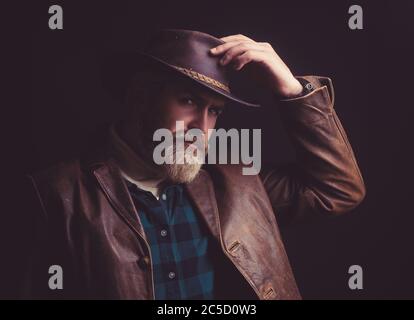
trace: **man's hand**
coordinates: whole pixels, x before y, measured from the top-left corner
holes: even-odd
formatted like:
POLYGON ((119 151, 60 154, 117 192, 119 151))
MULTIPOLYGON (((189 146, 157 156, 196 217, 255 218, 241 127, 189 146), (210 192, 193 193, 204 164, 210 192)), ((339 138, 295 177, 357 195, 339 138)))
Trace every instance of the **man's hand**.
POLYGON ((259 72, 259 78, 265 78, 270 90, 285 98, 294 97, 302 92, 302 86, 294 76, 269 43, 263 42, 257 42, 243 35, 231 35, 220 39, 226 42, 216 47, 211 49, 210 53, 214 55, 222 55, 220 62, 223 66, 231 63, 236 70, 241 70, 246 64, 253 63, 259 72))

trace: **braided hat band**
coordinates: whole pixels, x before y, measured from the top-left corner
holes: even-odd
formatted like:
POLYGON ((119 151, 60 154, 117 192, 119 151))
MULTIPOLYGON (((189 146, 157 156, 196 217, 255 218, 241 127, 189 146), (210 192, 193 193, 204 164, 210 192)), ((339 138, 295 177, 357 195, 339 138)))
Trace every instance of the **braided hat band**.
POLYGON ((197 80, 199 80, 205 83, 210 84, 227 92, 230 93, 230 90, 228 86, 216 80, 193 70, 188 69, 176 66, 172 66, 176 69, 197 80))

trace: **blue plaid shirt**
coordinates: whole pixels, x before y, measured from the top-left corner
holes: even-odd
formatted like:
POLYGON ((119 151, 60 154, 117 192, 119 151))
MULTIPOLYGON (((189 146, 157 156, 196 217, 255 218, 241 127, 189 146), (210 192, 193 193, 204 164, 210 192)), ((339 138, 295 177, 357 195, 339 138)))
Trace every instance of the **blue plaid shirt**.
POLYGON ((214 271, 209 246, 212 240, 209 233, 204 224, 195 213, 182 185, 171 185, 162 190, 159 201, 150 193, 127 181, 127 185, 137 210, 141 222, 144 228, 150 246, 154 275, 155 299, 159 300, 198 299, 213 299, 214 285, 214 271))

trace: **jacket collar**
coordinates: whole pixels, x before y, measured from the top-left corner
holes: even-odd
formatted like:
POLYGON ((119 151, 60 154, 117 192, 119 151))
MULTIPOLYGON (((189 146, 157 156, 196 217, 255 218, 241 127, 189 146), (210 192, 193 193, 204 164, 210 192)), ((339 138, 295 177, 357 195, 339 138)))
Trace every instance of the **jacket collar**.
POLYGON ((120 136, 117 131, 115 125, 111 125, 109 133, 109 146, 114 159, 120 169, 122 174, 126 179, 140 188, 152 192, 157 198, 159 186, 163 179, 158 168, 148 165, 147 161, 143 160, 141 156, 136 153, 120 136))
POLYGON ((82 159, 83 165, 88 172, 95 180, 117 213, 132 230, 139 235, 142 239, 146 240, 145 233, 132 200, 121 172, 112 154, 109 141, 109 130, 105 130, 103 134, 106 134, 105 138, 93 148, 89 149, 82 159))
POLYGON ((117 212, 129 226, 134 231, 142 238, 146 240, 144 229, 142 223, 141 223, 129 192, 119 169, 113 161, 113 159, 109 159, 105 162, 102 162, 91 167, 93 173, 99 185, 108 199, 108 200, 117 212))

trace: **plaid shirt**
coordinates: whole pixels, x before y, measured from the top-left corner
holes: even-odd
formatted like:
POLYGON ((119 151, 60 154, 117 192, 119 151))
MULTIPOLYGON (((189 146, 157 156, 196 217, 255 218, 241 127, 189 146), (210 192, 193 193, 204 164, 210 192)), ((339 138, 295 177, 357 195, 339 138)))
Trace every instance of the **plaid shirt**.
POLYGON ((159 201, 151 193, 140 189, 135 185, 127 181, 127 185, 139 215, 140 220, 143 226, 150 246, 154 275, 155 299, 159 300, 198 299, 213 299, 214 285, 214 273, 213 266, 209 251, 210 235, 204 224, 195 213, 190 203, 182 185, 171 185, 162 190, 159 201))

